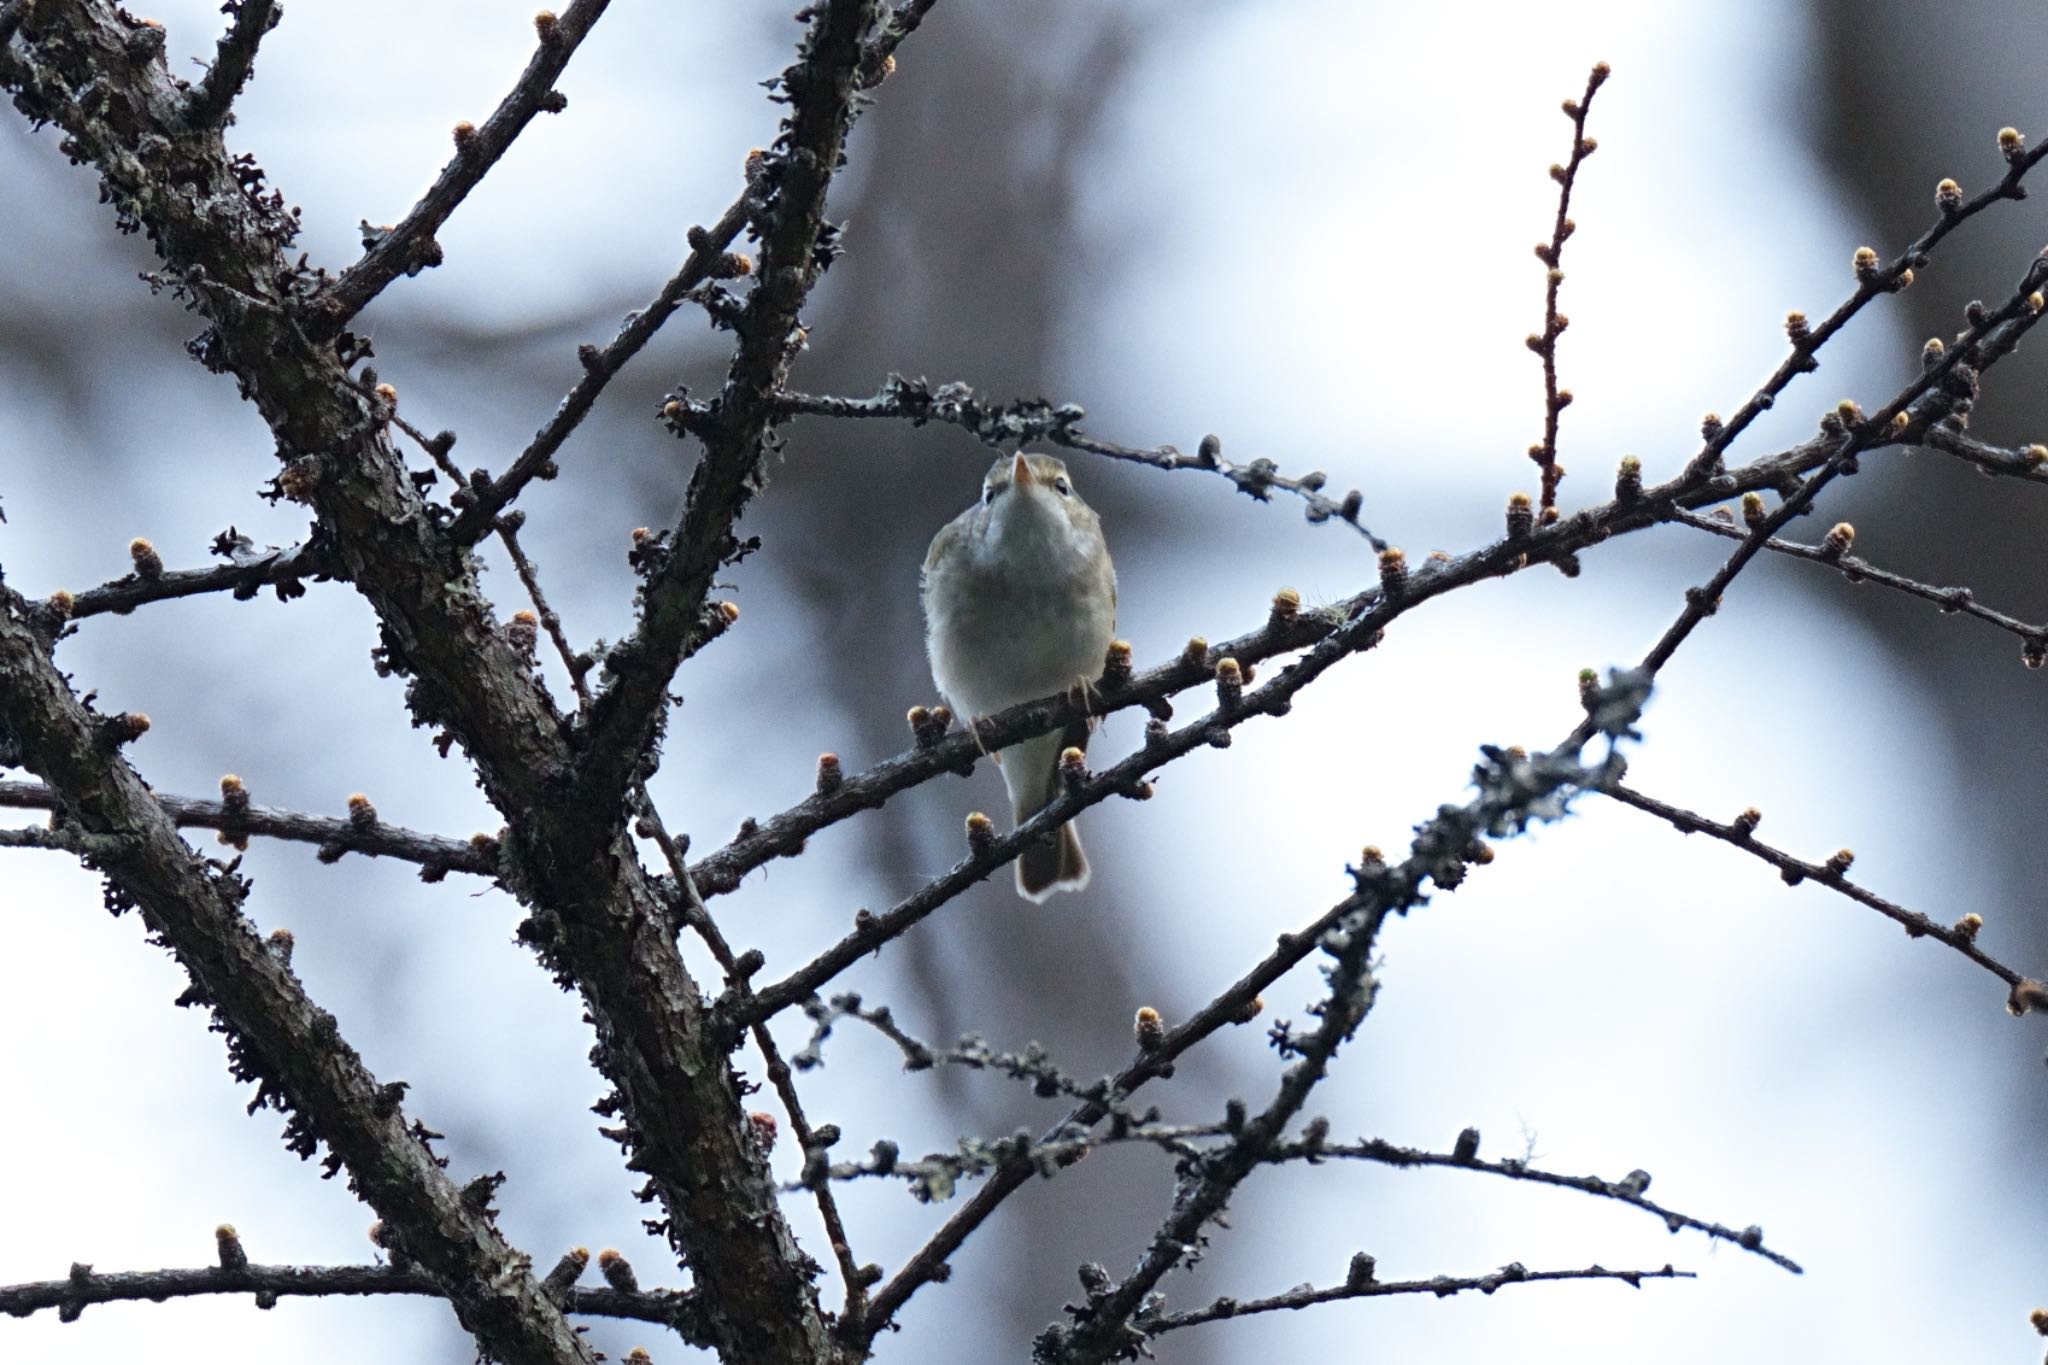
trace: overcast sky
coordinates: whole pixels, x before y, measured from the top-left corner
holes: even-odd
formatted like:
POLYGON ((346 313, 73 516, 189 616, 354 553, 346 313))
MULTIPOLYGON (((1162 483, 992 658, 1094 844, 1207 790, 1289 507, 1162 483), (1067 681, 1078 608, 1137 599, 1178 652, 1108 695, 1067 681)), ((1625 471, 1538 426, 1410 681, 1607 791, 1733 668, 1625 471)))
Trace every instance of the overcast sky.
MULTIPOLYGON (((1557 106, 1608 60, 1566 263, 1564 506, 1605 499, 1622 453, 1665 477, 1695 449, 1700 414, 1733 411, 1782 357, 1784 312, 1823 313, 1851 289, 1850 253, 1866 239, 1819 174, 1789 92, 1814 57, 1799 7, 1760 2, 1438 7, 1329 2, 1199 7, 1148 35, 1083 163, 1090 284, 1068 303, 1065 391, 1111 440, 1191 444, 1203 432, 1366 492, 1366 519, 1413 555, 1490 540, 1539 430, 1540 239, 1570 128, 1557 106)), ((1514 1288, 1491 1297, 1375 1301, 1210 1327, 1209 1358, 1572 1361, 2035 1359, 2025 1313, 2045 1297, 2038 1175, 2003 1097, 2046 1084, 2041 1030, 2006 1019, 1989 976, 1816 887, 1787 890, 1764 865, 1590 798, 1572 820, 1502 848, 1497 863, 1386 932, 1379 1004, 1316 1102, 1337 1131, 1441 1148, 1475 1124, 1488 1152, 1611 1179, 1642 1166, 1674 1207, 1769 1234, 1803 1278, 1610 1204, 1466 1175, 1321 1168, 1260 1175, 1238 1205, 1203 1283, 1246 1298, 1340 1277, 1353 1250, 1374 1251, 1384 1278, 1585 1265, 1691 1268, 1697 1282, 1514 1288)), ((1348 889, 1343 866, 1461 795, 1478 743, 1548 745, 1575 720, 1577 669, 1638 658, 1726 548, 1671 528, 1591 552, 1577 582, 1543 570, 1434 602, 1303 696, 1293 715, 1169 769, 1157 800, 1090 812, 1097 887, 1035 911, 998 880, 946 915, 1125 916, 1146 948, 1129 1001, 1184 1015, 1348 889)), ((283 1151, 274 1114, 248 1118, 203 1016, 170 1008, 182 975, 65 855, 0 856, 0 1094, 0 1282, 208 1261, 215 1223, 234 1221, 258 1262, 362 1261, 370 1212, 283 1151)), ((757 84, 787 61, 790 6, 614 6, 566 73, 567 113, 541 120, 441 234, 449 264, 394 289, 366 318, 409 416, 501 465, 574 380, 573 347, 658 288, 776 121, 757 84), (558 330, 556 380, 480 387, 444 338, 558 330)), ((189 566, 226 522, 283 544, 303 521, 254 497, 273 465, 261 422, 175 346, 196 325, 134 280, 144 248, 117 235, 90 178, 15 117, 0 128, 0 178, 28 188, 0 216, 0 551, 9 584, 34 595, 118 577, 137 533, 189 566)), ((298 935, 298 971, 380 1076, 402 1076, 462 1174, 505 1168, 505 1231, 546 1265, 568 1243, 627 1247, 647 1284, 671 1280, 610 1144, 595 1136, 586 1026, 510 936, 518 909, 503 894, 258 842, 252 914, 298 935)), ((1915 685, 1840 607, 1845 585, 1773 563, 1747 577, 1662 677, 1631 783, 1721 818, 1757 803, 1769 838, 1811 859, 1853 846, 1858 880, 1942 919, 2017 917, 1973 879, 1973 795, 1915 685)), ((157 722, 129 755, 161 790, 203 795, 236 770, 260 801, 334 813, 359 789, 391 820, 458 836, 501 823, 366 667, 375 626, 342 585, 292 604, 189 601, 86 624, 59 656, 78 686, 157 722)), ((230 134, 305 211, 305 249, 333 268, 355 257, 358 220, 395 221, 447 156, 449 126, 489 111, 531 49, 526 12, 500 3, 288 5, 230 134)), ((1324 602, 1374 578, 1358 538, 1184 474, 1143 537, 1117 539, 1123 633, 1145 661, 1250 628, 1283 584, 1324 602)), ((188 1301, 0 1322, 0 1358, 26 1361, 456 1361, 467 1347, 438 1303, 188 1301)), ((704 840, 793 802, 848 711, 923 699, 763 696, 756 729, 709 723, 807 650, 767 568, 741 598, 747 626, 693 664, 682 731, 716 784, 672 764, 657 791, 704 840)), ((861 905, 888 902, 855 837, 831 837, 730 900, 732 932, 786 971, 861 905)), ((941 1107, 872 1040, 851 1037, 815 1081, 810 1115, 917 1150, 950 1142, 941 1107)), ((1876 307, 1736 454, 1799 438, 1842 396, 1880 404, 1915 363, 1918 343, 1876 307)), ((1023 1360, 1025 1341, 961 1330, 976 1286, 1001 1277, 968 1247, 956 1283, 925 1290, 879 1358, 941 1365, 1023 1360)), ((622 526, 556 519, 557 606, 584 640, 630 621, 622 526)), ((944 1215, 886 1188, 847 1193, 862 1256, 894 1267, 944 1215)), ((163 0, 174 59, 212 52, 216 5, 163 0)), ((854 979, 915 1025, 921 1004, 886 954, 854 979)), ((1275 1074, 1255 1029, 1216 1042, 1234 1077, 1275 1074)), ((1103 1178, 1170 1192, 1162 1161, 1119 1153, 1103 1178)), ((1145 1227, 1107 1229, 1091 1255, 1120 1273, 1144 1245, 1145 1227)), ((1304 972, 1266 994, 1270 1012, 1300 1020, 1318 984, 1304 972)), ((597 1327, 604 1349, 692 1355, 632 1328, 597 1327)), ((922 34, 877 99, 917 101, 922 34)), ((1145 472, 1075 463, 1080 484, 1149 489, 1145 472)), ((961 810, 995 800, 992 774, 937 797, 961 810)), ((979 473, 968 457, 934 472, 973 498, 979 473)), ((1956 157, 1991 179, 1990 130, 1956 157)), ((1124 718, 1097 743, 1121 754, 1138 736, 1124 718)), ((1973 623, 1929 614, 1925 629, 1965 638, 1973 623)), ((931 29, 982 17, 947 0, 931 29)), ((1043 5, 1048 46, 1066 6, 1043 5)))

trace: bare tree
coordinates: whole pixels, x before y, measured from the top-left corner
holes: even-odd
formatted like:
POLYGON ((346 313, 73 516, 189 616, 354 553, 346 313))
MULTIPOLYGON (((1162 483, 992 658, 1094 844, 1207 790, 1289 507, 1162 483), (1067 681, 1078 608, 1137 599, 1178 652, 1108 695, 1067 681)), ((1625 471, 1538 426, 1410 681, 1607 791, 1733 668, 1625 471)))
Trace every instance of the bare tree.
MULTIPOLYGON (((1996 980, 2013 1014, 2048 1007, 2048 990, 1979 946, 1982 918, 1933 919, 1853 881, 1847 849, 1816 863, 1759 840, 1755 810, 1722 822, 1628 786, 1625 756, 1659 673, 1754 562, 1778 554, 2008 632, 2029 669, 2048 663, 2048 627, 1858 556, 1850 523, 1803 541, 1789 532, 1879 451, 1918 447, 2020 483, 2048 480, 2048 447, 1991 445, 1968 431, 1983 383, 2043 315, 2048 253, 2012 264, 2009 287, 1923 351, 1918 373, 1870 410, 1845 401, 1805 441, 1733 462, 1729 450, 1871 303, 1902 291, 1971 220, 2018 199, 2044 152, 2004 129, 2000 177, 1974 196, 1943 179, 1932 224, 1896 252, 1857 251, 1847 295, 1827 317, 1786 319, 1787 355, 1737 411, 1702 421, 1698 449, 1662 482, 1630 456, 1603 498, 1571 511, 1561 501, 1563 262, 1604 64, 1567 103, 1541 329, 1529 337, 1544 391, 1535 494, 1510 498, 1499 537, 1459 555, 1409 556, 1383 538, 1365 494, 1203 441, 1192 451, 1099 438, 1080 407, 892 373, 865 387, 822 338, 814 392, 797 383, 815 287, 844 252, 873 249, 912 214, 883 175, 862 189, 874 223, 851 241, 827 209, 855 123, 936 1, 824 0, 805 9, 797 58, 768 86, 786 112, 774 145, 746 156, 742 193, 689 240, 684 264, 607 342, 580 347, 581 377, 502 471, 457 465, 453 433, 418 430, 375 369, 361 314, 389 288, 444 261, 437 234, 536 117, 566 109, 556 83, 608 4, 592 0, 537 15, 534 55, 489 119, 455 127, 453 156, 401 222, 362 228, 364 255, 336 274, 296 253, 299 215, 223 137, 277 5, 233 0, 214 62, 197 82, 170 73, 162 27, 99 0, 8 0, 0 6, 0 78, 29 122, 59 128, 67 156, 92 167, 123 231, 145 233, 158 259, 146 279, 200 316, 191 358, 234 381, 277 443, 267 497, 307 509, 309 535, 283 548, 224 532, 213 567, 172 567, 149 540, 131 544, 132 572, 95 588, 34 598, 0 583, 0 762, 29 776, 0 784, 0 806, 50 812, 47 824, 0 830, 0 845, 72 853, 175 955, 255 1100, 285 1115, 285 1141, 375 1209, 377 1258, 361 1265, 259 1265, 225 1224, 209 1267, 71 1274, 0 1289, 11 1314, 189 1295, 425 1295, 445 1300, 484 1357, 511 1362, 597 1359, 578 1318, 633 1318, 734 1362, 846 1362, 881 1356, 911 1299, 941 1292, 957 1254, 1019 1190, 1111 1147, 1156 1150, 1171 1169, 1171 1192, 1127 1267, 1082 1263, 1075 1300, 1043 1305, 1032 1357, 1065 1364, 1133 1358, 1199 1324, 1349 1299, 1476 1292, 1555 1281, 1685 1279, 1676 1265, 1525 1267, 1385 1280, 1363 1250, 1324 1285, 1173 1307, 1169 1277, 1195 1264, 1245 1182, 1273 1167, 1351 1163, 1444 1168, 1566 1188, 1799 1271, 1763 1234, 1651 1200, 1643 1170, 1609 1178, 1552 1171, 1530 1156, 1486 1157, 1472 1128, 1443 1150, 1334 1134, 1311 1102, 1376 1001, 1382 929, 1494 862, 1493 844, 1603 797, 1829 889, 1950 950, 1996 980), (1408 849, 1330 855, 1352 884, 1182 1019, 1137 1009, 1128 1060, 1099 1080, 1044 1047, 923 1039, 843 979, 871 953, 922 951, 921 925, 1092 805, 1150 799, 1160 770, 1288 712, 1333 667, 1379 646, 1389 625, 1461 589, 1549 567, 1568 577, 1615 538, 1648 531, 1735 543, 1635 665, 1579 678, 1583 718, 1546 749, 1482 746, 1466 801, 1424 809, 1408 849), (763 545, 741 523, 774 480, 821 542, 857 554, 861 519, 786 441, 799 417, 843 431, 957 427, 998 452, 1038 447, 1208 479, 1354 540, 1366 569, 1342 599, 1319 606, 1284 588, 1234 639, 1198 640, 1150 664, 1118 640, 1091 685, 979 718, 913 707, 908 749, 861 771, 825 753, 811 795, 695 857, 650 795, 680 679, 740 619, 721 582, 763 545), (498 1224, 495 1173, 458 1177, 399 1082, 376 1077, 293 971, 293 936, 255 930, 240 858, 200 853, 181 830, 212 829, 232 851, 264 838, 416 864, 424 881, 482 880, 518 898, 521 941, 584 1009, 608 1092, 597 1105, 687 1283, 652 1289, 617 1251, 597 1256, 604 1289, 580 1284, 592 1257, 578 1247, 544 1271, 498 1224), (234 776, 211 799, 156 791, 125 755, 149 717, 98 708, 96 683, 61 672, 56 652, 86 621, 205 593, 292 598, 347 585, 376 614, 378 673, 403 680, 411 722, 465 760, 504 827, 466 840, 388 824, 365 795, 336 816, 265 806, 234 776), (524 544, 529 489, 564 474, 565 449, 601 396, 671 317, 695 310, 730 340, 716 392, 666 391, 659 419, 696 457, 671 524, 634 533, 635 621, 623 640, 580 646, 553 607, 524 544), (771 975, 753 927, 713 909, 750 876, 858 819, 899 876, 919 867, 914 836, 875 812, 1014 744, 1128 711, 1147 717, 1129 753, 1063 754, 1058 798, 1012 830, 970 813, 952 862, 797 966, 771 975), (877 1032, 911 1070, 992 1071, 1059 1109, 1048 1123, 913 1158, 889 1138, 856 1153, 798 1095, 835 1032, 877 1032), (896 1182, 952 1211, 897 1265, 865 1261, 840 1192, 862 1181, 896 1182), (1252 1102, 1169 1081, 1221 1033, 1261 1028, 1280 1063, 1252 1102), (1310 961, 1322 975, 1301 1025, 1267 997, 1310 961), (523 602, 494 601, 478 575, 487 552, 511 565, 523 602), (793 1051, 772 1030, 800 1018, 809 1038, 793 1051), (823 1245, 799 1243, 798 1214, 821 1228, 823 1245), (753 1068, 778 1108, 752 1108, 753 1068)), ((905 332, 903 368, 958 363, 1028 390, 1052 323, 1037 312, 1010 346, 905 332)), ((881 314, 895 271, 849 275, 840 326, 881 314)), ((923 687, 897 657, 839 669, 877 694, 923 687)), ((1092 70, 1118 70, 1132 30, 1113 19, 1086 35, 1092 70)), ((1061 160, 1037 195, 1053 257, 1073 162, 1061 160)), ((1060 958, 1011 922, 986 931, 994 953, 1060 958)), ((959 88, 984 92, 1007 65, 968 53, 959 88)), ((1034 1024, 994 1005, 953 1022, 1008 1031, 1034 1024)), ((1104 990, 1119 956, 1098 947, 1072 958, 1104 990)), ((845 581, 795 571, 795 591, 843 602, 845 581)), ((1106 83, 1088 86, 1055 119, 1085 124, 1106 83)), ((959 500, 936 489, 917 501, 920 528, 959 500)))

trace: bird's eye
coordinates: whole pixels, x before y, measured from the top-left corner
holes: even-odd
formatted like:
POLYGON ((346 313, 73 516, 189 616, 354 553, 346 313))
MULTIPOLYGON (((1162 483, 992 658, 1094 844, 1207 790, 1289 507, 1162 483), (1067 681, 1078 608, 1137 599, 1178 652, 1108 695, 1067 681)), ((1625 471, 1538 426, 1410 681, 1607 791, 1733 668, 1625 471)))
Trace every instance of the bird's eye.
POLYGON ((1054 477, 1053 482, 1054 489, 1062 496, 1069 496, 1072 490, 1070 482, 1065 475, 1054 477))
POLYGON ((992 484, 985 484, 982 501, 985 505, 993 504, 997 491, 996 486, 992 484))

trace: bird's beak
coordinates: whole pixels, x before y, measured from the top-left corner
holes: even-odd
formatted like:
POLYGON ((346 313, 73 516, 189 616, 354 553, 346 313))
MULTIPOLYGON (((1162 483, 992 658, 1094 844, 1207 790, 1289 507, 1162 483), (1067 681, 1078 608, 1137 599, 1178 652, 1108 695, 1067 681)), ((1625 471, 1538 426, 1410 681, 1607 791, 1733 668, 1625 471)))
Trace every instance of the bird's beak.
POLYGON ((1019 487, 1027 486, 1033 483, 1034 479, 1024 452, 1019 451, 1014 458, 1012 476, 1013 485, 1019 487))

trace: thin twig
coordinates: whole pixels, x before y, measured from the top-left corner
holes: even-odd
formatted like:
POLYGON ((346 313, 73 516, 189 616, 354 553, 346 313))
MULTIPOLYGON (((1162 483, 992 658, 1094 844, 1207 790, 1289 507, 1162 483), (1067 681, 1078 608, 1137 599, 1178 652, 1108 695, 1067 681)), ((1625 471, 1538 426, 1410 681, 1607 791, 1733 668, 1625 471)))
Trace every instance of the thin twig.
MULTIPOLYGON (((1698 625, 1718 610, 1723 593, 1777 532, 1811 507, 1821 491, 1835 478, 1854 469, 1859 455, 1876 446, 1910 440, 1944 419, 1975 389, 1981 371, 2011 351, 2044 314, 2037 302, 2048 279, 2048 252, 2032 261, 2012 296, 1996 311, 1975 309, 1973 326, 1936 362, 1867 419, 1852 403, 1832 414, 1839 439, 1832 440, 1826 460, 1772 511, 1755 521, 1742 542, 1705 585, 1687 590, 1684 607, 1637 667, 1654 678, 1698 625)), ((1573 736, 1582 741, 1592 733, 1590 717, 1576 728, 1573 736)), ((1695 461, 1695 470, 1715 468, 1719 455, 1710 462, 1695 461)))
POLYGON ((2048 143, 2030 150, 2020 140, 2004 151, 2008 171, 1997 183, 1956 208, 1943 210, 1938 220, 1890 261, 1880 265, 1874 252, 1859 250, 1854 259, 1858 288, 1815 328, 1802 313, 1789 315, 1786 328, 1792 350, 1762 386, 1755 390, 1733 417, 1723 421, 1716 416, 1702 425, 1704 443, 1689 465, 1698 469, 1718 464, 1732 444, 1765 411, 1770 410, 1795 377, 1818 369, 1817 353, 1874 299, 1909 287, 1917 272, 1928 267, 1933 249, 1953 231, 1997 202, 2026 198, 2023 179, 2048 153, 2048 143))
POLYGON ((1307 1286, 1267 1298, 1242 1301, 1231 1298, 1220 1298, 1207 1308, 1153 1319, 1136 1324, 1150 1336, 1211 1322, 1272 1311, 1300 1309, 1330 1302, 1397 1295, 1430 1294, 1440 1298, 1474 1290, 1488 1295, 1507 1285, 1576 1280, 1615 1280, 1638 1288, 1643 1280, 1696 1278, 1695 1272, 1677 1270, 1670 1265, 1656 1270, 1611 1270, 1597 1265, 1577 1270, 1530 1271, 1516 1262, 1489 1274, 1469 1277, 1438 1276, 1428 1280, 1382 1282, 1370 1279, 1318 1289, 1307 1286))
POLYGON ((2007 450, 1978 440, 1961 431, 1940 427, 1927 431, 1921 440, 1926 447, 1955 457, 1971 464, 1987 475, 2014 477, 2040 484, 2048 484, 2048 445, 2034 443, 2016 450, 2007 450))
POLYGON ((1556 360, 1557 341, 1569 323, 1557 306, 1564 275, 1561 267, 1564 245, 1576 229, 1568 210, 1579 169, 1598 144, 1584 133, 1594 96, 1611 74, 1608 64, 1602 61, 1592 67, 1581 98, 1564 102, 1563 110, 1573 123, 1573 146, 1567 162, 1550 167, 1550 174, 1560 187, 1551 241, 1537 246, 1536 254, 1548 270, 1543 333, 1528 337, 1529 348, 1541 358, 1545 395, 1544 438, 1528 452, 1541 471, 1539 515, 1547 519, 1556 515, 1556 491, 1565 471, 1557 462, 1560 417, 1564 408, 1572 402, 1572 394, 1559 388, 1556 360))
MULTIPOLYGON (((808 999, 845 969, 908 930, 937 909, 1016 858, 1033 843, 1084 810, 1118 795, 1140 799, 1150 796, 1145 775, 1170 762, 1206 747, 1228 747, 1232 729, 1255 716, 1286 714, 1295 695, 1343 658, 1371 647, 1379 634, 1375 618, 1368 612, 1344 624, 1265 683, 1248 692, 1220 683, 1217 708, 1175 730, 1156 723, 1139 750, 1106 769, 1072 778, 1062 793, 1005 836, 986 831, 985 842, 970 819, 968 856, 884 913, 860 916, 851 933, 782 980, 729 1001, 734 1022, 752 1024, 808 999)), ((984 727, 985 742, 993 749, 1011 742, 990 736, 984 727)), ((1242 676, 1241 665, 1224 671, 1220 662, 1215 671, 1242 676)))
POLYGON ((1519 758, 1494 750, 1474 774, 1481 792, 1465 807, 1445 807, 1418 828, 1411 857, 1397 867, 1357 871, 1361 904, 1318 942, 1329 960, 1324 969, 1327 990, 1315 1009, 1316 1027, 1304 1036, 1276 1023, 1272 1037, 1288 1064, 1266 1109, 1235 1122, 1233 1141, 1183 1174, 1167 1216, 1132 1271, 1119 1282, 1104 1281, 1056 1344, 1046 1332, 1034 1346, 1039 1359, 1061 1365, 1093 1365, 1126 1355, 1127 1334, 1159 1284, 1200 1245, 1208 1225, 1222 1216, 1239 1186, 1271 1157, 1339 1051, 1354 1035, 1375 1002, 1377 985, 1372 973, 1379 932, 1390 914, 1406 912, 1426 902, 1425 883, 1432 880, 1440 887, 1460 885, 1482 835, 1503 838, 1539 821, 1562 818, 1577 792, 1612 779, 1620 764, 1614 745, 1629 735, 1648 695, 1648 679, 1636 674, 1616 678, 1594 706, 1610 751, 1596 768, 1581 766, 1575 742, 1543 755, 1519 758))
MULTIPOLYGON (((1964 613, 2017 636, 2031 646, 2048 639, 2048 626, 2031 624, 1978 603, 1973 590, 1967 587, 1942 587, 1877 567, 1866 559, 1848 553, 1833 554, 1826 546, 1805 544, 1774 537, 1764 541, 1764 548, 1779 554, 1833 567, 1850 583, 1870 582, 1934 604, 1947 613, 1964 613)), ((1725 538, 1743 539, 1744 533, 1730 523, 1687 511, 1674 516, 1676 522, 1725 538)))
POLYGON ((690 290, 710 278, 738 267, 727 251, 748 222, 755 206, 751 189, 736 199, 711 229, 691 229, 692 252, 653 300, 627 318, 611 341, 602 349, 586 347, 579 352, 584 373, 503 476, 473 490, 476 500, 459 515, 449 534, 459 541, 473 544, 533 479, 553 477, 555 456, 568 436, 576 430, 606 386, 679 307, 690 290))
POLYGON ((198 127, 222 123, 249 77, 258 46, 267 32, 276 25, 280 16, 274 0, 228 0, 223 8, 231 17, 227 32, 218 40, 216 59, 187 99, 183 113, 188 124, 198 127))
POLYGON ((322 330, 329 335, 338 331, 397 277, 439 262, 441 251, 433 235, 497 162, 539 111, 559 112, 567 102, 552 87, 610 0, 573 0, 561 14, 547 14, 536 51, 512 89, 482 126, 458 125, 456 152, 433 184, 399 224, 379 236, 360 260, 348 268, 316 302, 322 330))
POLYGON ((309 543, 302 543, 246 560, 202 569, 166 570, 148 579, 135 572, 74 595, 68 613, 73 620, 107 613, 125 614, 146 603, 225 591, 234 594, 238 600, 248 600, 266 586, 278 587, 281 600, 302 595, 304 580, 330 578, 336 567, 329 556, 309 543))
POLYGON ((1545 1171, 1513 1157, 1490 1162, 1478 1158, 1405 1147, 1378 1140, 1366 1140, 1351 1144, 1314 1144, 1300 1142, 1284 1145, 1274 1154, 1273 1161, 1337 1159, 1360 1160, 1397 1167, 1438 1167, 1492 1174, 1512 1180, 1570 1189, 1628 1205, 1658 1217, 1673 1234, 1687 1228, 1743 1248, 1795 1274, 1804 1274, 1800 1263, 1763 1245, 1762 1229, 1752 1226, 1740 1230, 1689 1215, 1644 1197, 1651 1180, 1647 1172, 1637 1171, 1619 1181, 1545 1171))
MULTIPOLYGON (((414 1295, 445 1298, 443 1289, 416 1267, 389 1265, 317 1266, 246 1264, 234 1269, 222 1266, 126 1272, 99 1272, 81 1263, 65 1279, 0 1286, 0 1313, 23 1318, 43 1309, 57 1308, 66 1321, 74 1321, 88 1305, 116 1302, 150 1301, 218 1294, 251 1293, 266 1308, 280 1298, 376 1295, 414 1295)), ((560 1287, 564 1310, 581 1315, 637 1320, 668 1327, 693 1346, 707 1344, 697 1323, 695 1295, 677 1290, 645 1290, 629 1294, 614 1288, 560 1287)))
POLYGON ((1043 399, 1020 399, 1008 404, 992 404, 964 383, 933 384, 892 374, 873 397, 859 398, 789 392, 776 394, 775 403, 786 413, 850 419, 904 419, 917 426, 936 421, 963 428, 990 446, 1039 442, 1168 471, 1192 469, 1218 474, 1246 495, 1264 503, 1278 490, 1303 499, 1307 520, 1318 524, 1334 519, 1350 524, 1379 552, 1388 546, 1359 520, 1364 498, 1356 489, 1335 500, 1323 494, 1328 478, 1321 470, 1298 476, 1282 475, 1271 460, 1262 457, 1241 465, 1222 458, 1219 438, 1205 435, 1193 456, 1167 444, 1147 449, 1127 446, 1084 435, 1078 427, 1087 414, 1075 404, 1055 406, 1043 399))
MULTIPOLYGON (((1459 884, 1479 850, 1466 829, 1483 824, 1498 799, 1490 786, 1464 807, 1445 807, 1419 829, 1410 857, 1399 865, 1370 864, 1353 870, 1358 888, 1296 934, 1284 935, 1268 956, 1183 1023, 1167 1031, 1155 1047, 1144 1049, 1114 1078, 1114 1094, 1127 1099, 1150 1080, 1171 1075, 1178 1058, 1222 1027, 1249 1022, 1261 1012, 1261 993, 1330 940, 1328 936, 1378 907, 1417 904, 1425 878, 1446 889, 1459 884)), ((1013 1163, 995 1172, 905 1263, 876 1294, 868 1322, 870 1332, 884 1326, 922 1286, 946 1276, 950 1256, 1012 1194, 1036 1173, 1030 1163, 1013 1163)), ((1520 760, 1521 766, 1507 770, 1517 789, 1560 781, 1559 771, 1578 770, 1576 764, 1554 765, 1546 758, 1520 760)), ((1050 1136, 1094 1125, 1112 1111, 1109 1104, 1092 1101, 1078 1105, 1048 1132, 1050 1136)), ((1347 942, 1356 942, 1356 930, 1346 928, 1347 942)))
MULTIPOLYGON (((347 853, 389 857, 420 865, 431 881, 451 870, 485 876, 498 875, 496 840, 480 835, 466 841, 422 833, 374 819, 324 817, 276 807, 249 805, 236 809, 227 802, 153 793, 155 800, 178 827, 215 829, 231 837, 255 835, 318 845, 325 860, 332 861, 347 853)), ((0 780, 0 808, 57 810, 61 799, 41 781, 0 780)))
POLYGON ((2008 1003, 2018 1013, 2048 1007, 2048 995, 2042 986, 1989 955, 1975 944, 1983 920, 1971 914, 1947 926, 1880 896, 1846 878, 1847 862, 1838 854, 1832 864, 1813 864, 1755 839, 1753 822, 1723 823, 1614 783, 1601 790, 1617 801, 1660 818, 1684 833, 1705 833, 1775 867, 1789 886, 1811 879, 1887 917, 1904 928, 1909 937, 1929 937, 1958 952, 2011 988, 2008 1003))

